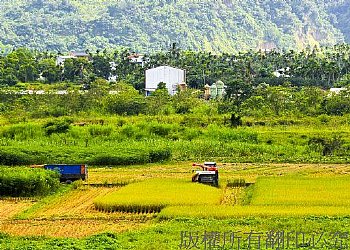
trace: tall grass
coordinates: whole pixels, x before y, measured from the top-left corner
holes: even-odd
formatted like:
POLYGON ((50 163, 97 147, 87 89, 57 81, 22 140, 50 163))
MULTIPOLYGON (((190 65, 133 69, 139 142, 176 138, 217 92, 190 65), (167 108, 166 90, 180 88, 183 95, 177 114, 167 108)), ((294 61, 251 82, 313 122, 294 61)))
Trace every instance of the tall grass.
MULTIPOLYGON (((233 128, 224 125, 216 120, 210 123, 210 117, 200 117, 200 123, 194 121, 195 116, 176 116, 162 117, 137 116, 131 117, 95 118, 84 121, 84 126, 70 126, 66 132, 45 134, 47 121, 22 123, 15 125, 5 125, 0 128, 0 164, 13 165, 36 163, 44 163, 48 161, 63 162, 85 162, 98 165, 113 165, 138 164, 171 160, 179 161, 188 160, 195 161, 212 160, 230 162, 272 162, 325 163, 329 162, 338 163, 344 163, 348 161, 348 154, 350 150, 350 127, 340 123, 338 128, 329 127, 325 125, 315 126, 308 125, 302 126, 260 126, 233 128)), ((73 123, 79 118, 71 118, 73 123)))
POLYGON ((0 164, 7 165, 27 165, 32 164, 57 163, 66 163, 77 164, 82 162, 93 165, 124 165, 143 164, 153 162, 159 162, 167 160, 171 157, 171 151, 166 147, 156 147, 152 148, 147 147, 152 143, 141 143, 130 145, 127 143, 121 143, 114 145, 109 144, 97 145, 90 147, 83 147, 72 145, 49 145, 51 144, 41 145, 41 143, 33 143, 14 146, 0 147, 0 164))
POLYGON ((41 126, 37 124, 30 123, 28 124, 17 124, 9 126, 5 126, 1 129, 0 130, 0 138, 3 138, 17 140, 26 140, 38 138, 43 136, 44 132, 41 128, 41 126))

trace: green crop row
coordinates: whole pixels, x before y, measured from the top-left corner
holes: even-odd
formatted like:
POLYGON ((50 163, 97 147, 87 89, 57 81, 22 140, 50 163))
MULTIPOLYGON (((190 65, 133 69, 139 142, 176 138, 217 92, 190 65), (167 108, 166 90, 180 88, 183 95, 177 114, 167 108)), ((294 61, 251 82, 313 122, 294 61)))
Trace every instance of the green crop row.
POLYGON ((12 146, 7 146, 0 147, 0 164, 5 165, 26 165, 33 164, 56 163, 85 163, 93 165, 124 165, 141 164, 153 162, 158 162, 168 160, 171 156, 171 150, 167 148, 148 148, 145 146, 139 148, 135 147, 133 148, 124 144, 109 147, 97 146, 87 148, 67 145, 65 146, 40 146, 38 145, 29 147, 25 143, 24 145, 12 146))
POLYGON ((22 168, 16 167, 17 168, 0 167, 0 195, 3 196, 18 197, 22 197, 41 196, 46 195, 54 191, 58 188, 60 184, 59 179, 59 174, 53 171, 46 170, 40 169, 22 168))

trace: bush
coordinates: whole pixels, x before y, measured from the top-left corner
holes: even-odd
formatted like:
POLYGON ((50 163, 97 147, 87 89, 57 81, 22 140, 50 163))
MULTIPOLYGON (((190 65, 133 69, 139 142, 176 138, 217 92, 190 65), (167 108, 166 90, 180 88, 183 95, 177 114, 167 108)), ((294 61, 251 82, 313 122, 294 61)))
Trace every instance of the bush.
POLYGON ((59 174, 55 172, 42 169, 34 169, 22 167, 10 168, 2 167, 4 168, 0 168, 0 195, 5 196, 19 197, 40 196, 46 195, 54 191, 58 188, 60 184, 59 179, 59 174))
POLYGON ((171 155, 171 150, 168 148, 164 149, 160 149, 152 150, 149 152, 149 158, 150 162, 158 162, 165 161, 170 159, 172 154, 171 155))
POLYGON ((65 133, 69 131, 71 121, 70 121, 66 119, 59 119, 51 121, 50 121, 45 124, 44 125, 43 127, 45 130, 46 135, 49 136, 54 133, 65 133))
POLYGON ((88 128, 89 134, 94 137, 99 136, 110 136, 113 130, 113 128, 112 126, 94 125, 90 125, 88 128))
POLYGON ((14 149, 8 148, 10 149, 0 149, 0 164, 3 165, 13 166, 16 165, 27 165, 32 163, 32 157, 16 149, 14 149))
POLYGON ((18 125, 14 125, 7 127, 5 127, 0 133, 1 136, 9 139, 13 139, 24 140, 36 138, 41 137, 43 134, 41 127, 39 125, 29 124, 16 124, 18 125))
POLYGON ((153 134, 164 137, 168 135, 171 131, 172 128, 171 125, 161 124, 151 124, 149 129, 151 134, 153 134))
POLYGON ((101 154, 92 158, 89 162, 89 164, 94 165, 110 166, 117 165, 124 165, 143 164, 149 162, 149 158, 147 154, 117 154, 119 155, 113 154, 101 154))

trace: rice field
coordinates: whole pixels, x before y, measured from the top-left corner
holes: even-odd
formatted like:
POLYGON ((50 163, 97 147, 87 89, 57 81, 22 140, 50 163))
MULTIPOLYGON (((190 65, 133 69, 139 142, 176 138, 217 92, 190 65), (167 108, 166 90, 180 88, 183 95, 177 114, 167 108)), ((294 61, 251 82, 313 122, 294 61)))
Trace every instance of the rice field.
POLYGON ((57 219, 59 220, 51 219, 33 219, 31 220, 15 220, 9 221, 0 225, 0 231, 14 236, 41 236, 59 238, 80 238, 104 232, 112 232, 119 233, 125 231, 140 229, 149 226, 149 221, 133 221, 125 219, 124 220, 114 219, 103 220, 89 219, 57 219))
POLYGON ((350 213, 350 207, 344 206, 283 206, 285 205, 277 206, 278 205, 270 206, 256 206, 258 205, 240 206, 215 205, 213 206, 170 206, 163 209, 158 216, 162 219, 181 218, 186 217, 190 218, 215 219, 223 219, 253 217, 270 217, 274 218, 279 217, 288 217, 292 218, 295 217, 318 216, 348 216, 350 213))
POLYGON ((99 210, 106 211, 115 211, 143 213, 154 212, 158 212, 163 208, 170 205, 189 205, 193 206, 200 205, 212 205, 220 203, 220 196, 222 192, 220 189, 210 186, 179 179, 163 178, 165 179, 151 179, 127 185, 119 190, 94 200, 95 207, 99 210))
POLYGON ((121 233, 126 232, 136 232, 140 230, 151 230, 159 225, 160 221, 169 221, 183 218, 194 219, 244 220, 244 218, 275 218, 280 217, 292 220, 308 216, 347 217, 350 213, 350 198, 348 192, 350 185, 350 166, 345 164, 255 164, 251 163, 241 164, 219 164, 220 184, 218 188, 191 182, 191 162, 186 162, 172 164, 119 167, 113 168, 90 168, 89 179, 87 183, 76 188, 70 188, 56 196, 47 200, 0 200, 0 231, 15 236, 73 237, 78 238, 105 232, 121 233), (237 179, 243 179, 247 182, 255 184, 247 188, 239 187, 230 187, 225 185, 237 179))
POLYGON ((237 203, 230 206, 226 204, 221 205, 197 206, 193 207, 185 206, 170 206, 165 208, 160 212, 159 217, 164 218, 187 217, 225 219, 235 217, 260 216, 264 217, 275 216, 289 216, 293 217, 308 216, 346 216, 350 214, 350 178, 337 176, 327 177, 308 177, 295 175, 297 176, 271 177, 258 178, 255 184, 248 188, 245 195, 248 200, 247 205, 237 204, 237 203))
POLYGON ((322 206, 345 207, 350 205, 350 177, 305 177, 295 176, 293 177, 281 177, 259 178, 254 185, 253 194, 250 204, 255 205, 292 206, 308 207, 313 206, 322 206))
POLYGON ((5 200, 0 200, 0 223, 5 220, 12 219, 10 218, 14 216, 18 213, 32 206, 34 202, 35 201, 29 200, 15 200, 7 199, 5 200))
POLYGON ((77 189, 72 190, 67 194, 56 198, 46 205, 35 211, 30 214, 29 218, 44 219, 53 219, 76 218, 97 218, 106 217, 105 213, 101 213, 94 209, 93 200, 98 197, 115 191, 119 188, 97 187, 82 186, 77 189))

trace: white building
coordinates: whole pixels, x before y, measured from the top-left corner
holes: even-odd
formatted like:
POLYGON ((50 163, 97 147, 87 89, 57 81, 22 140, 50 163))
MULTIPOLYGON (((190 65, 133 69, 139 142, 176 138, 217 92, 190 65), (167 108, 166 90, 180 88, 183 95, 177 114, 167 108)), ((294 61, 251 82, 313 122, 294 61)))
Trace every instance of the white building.
POLYGON ((56 65, 60 65, 62 66, 64 65, 64 61, 68 59, 84 58, 88 59, 89 57, 89 55, 87 53, 83 52, 76 52, 72 51, 68 54, 70 55, 65 56, 59 55, 61 56, 57 56, 56 61, 56 65))
POLYGON ((63 66, 65 61, 65 60, 70 59, 74 59, 77 57, 71 56, 58 56, 56 59, 56 65, 59 66, 63 66))
POLYGON ((144 55, 135 53, 130 55, 129 54, 128 58, 131 63, 140 64, 143 68, 144 66, 144 61, 145 63, 144 55))
POLYGON ((348 89, 343 87, 342 87, 340 88, 330 88, 330 92, 338 95, 339 94, 343 91, 346 91, 348 89))
POLYGON ((159 67, 158 67, 146 70, 145 85, 146 94, 147 96, 157 89, 159 83, 164 82, 168 91, 170 95, 172 95, 176 94, 178 86, 181 84, 185 83, 186 79, 186 74, 185 70, 180 69, 168 66, 161 66, 159 67))

